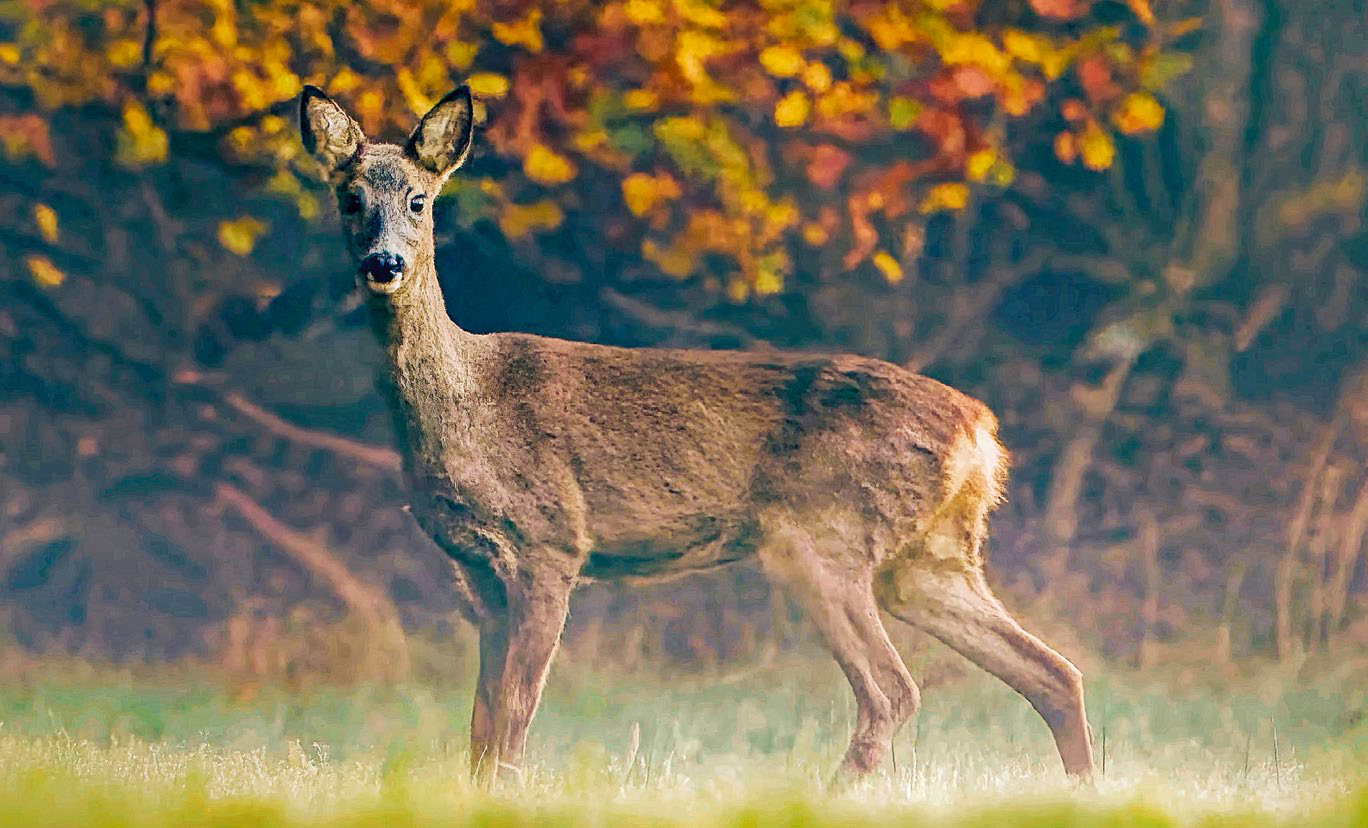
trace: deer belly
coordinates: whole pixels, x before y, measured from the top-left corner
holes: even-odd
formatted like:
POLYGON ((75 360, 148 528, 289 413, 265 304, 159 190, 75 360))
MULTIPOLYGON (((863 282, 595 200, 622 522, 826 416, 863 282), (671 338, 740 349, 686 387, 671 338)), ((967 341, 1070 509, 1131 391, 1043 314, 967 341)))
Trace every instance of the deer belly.
POLYGON ((744 521, 726 521, 700 516, 678 531, 637 538, 628 537, 597 543, 589 555, 581 575, 595 580, 612 580, 622 578, 660 578, 712 569, 745 559, 753 554, 759 536, 755 524, 744 521))

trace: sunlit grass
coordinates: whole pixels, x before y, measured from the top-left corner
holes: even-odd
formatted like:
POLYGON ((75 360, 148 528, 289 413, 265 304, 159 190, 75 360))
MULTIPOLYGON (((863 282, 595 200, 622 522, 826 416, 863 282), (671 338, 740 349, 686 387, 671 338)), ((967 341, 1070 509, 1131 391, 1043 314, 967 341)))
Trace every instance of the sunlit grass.
POLYGON ((207 682, 46 678, 0 686, 0 823, 15 825, 569 825, 750 826, 773 825, 1368 825, 1368 745, 1368 689, 1340 679, 1308 678, 1196 686, 1118 673, 1094 681, 1091 689, 1093 729, 1107 737, 1107 769, 1089 786, 1065 780, 1043 724, 1020 698, 978 674, 927 688, 921 721, 896 739, 897 767, 865 783, 838 790, 827 785, 854 715, 838 674, 824 664, 795 660, 735 680, 632 678, 564 667, 555 677, 535 726, 525 773, 490 795, 467 783, 468 687, 415 685, 385 688, 231 691, 207 682))

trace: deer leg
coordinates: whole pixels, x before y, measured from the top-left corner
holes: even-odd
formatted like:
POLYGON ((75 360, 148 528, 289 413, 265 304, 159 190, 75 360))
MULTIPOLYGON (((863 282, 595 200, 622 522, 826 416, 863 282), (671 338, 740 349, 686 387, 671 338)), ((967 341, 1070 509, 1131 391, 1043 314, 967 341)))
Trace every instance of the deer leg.
MULTIPOLYGON (((527 731, 540 700, 551 662, 558 645, 568 612, 568 603, 574 580, 559 572, 523 572, 507 586, 506 638, 502 648, 502 661, 497 677, 491 675, 491 692, 487 701, 486 724, 485 774, 516 767, 524 750, 527 731)), ((491 661, 497 657, 495 640, 490 651, 491 661)))
POLYGON ((481 561, 453 557, 453 583, 459 599, 458 606, 462 614, 479 632, 479 668, 471 719, 471 774, 476 780, 487 779, 494 766, 497 747, 494 737, 493 704, 500 686, 508 639, 508 625, 506 593, 502 583, 487 564, 481 561))
POLYGON ((487 784, 496 772, 500 754, 498 741, 495 737, 494 712, 502 683, 502 678, 508 644, 509 624, 505 614, 483 619, 479 628, 479 669, 471 721, 471 776, 479 782, 487 784))
POLYGON ((856 698, 857 716, 850 744, 838 771, 838 779, 861 777, 880 765, 891 747, 892 738, 903 724, 917 712, 920 704, 919 691, 884 629, 871 589, 868 574, 834 565, 818 553, 810 538, 800 537, 761 557, 767 574, 782 582, 816 627, 850 684, 856 698))
POLYGON ((1066 772, 1075 776, 1089 776, 1093 769, 1090 729, 1086 717, 1081 673, 1072 663, 1021 627, 989 589, 981 571, 934 571, 917 568, 915 559, 904 559, 884 568, 876 577, 875 592, 885 611, 924 630, 1008 684, 1031 703, 1051 729, 1066 772))

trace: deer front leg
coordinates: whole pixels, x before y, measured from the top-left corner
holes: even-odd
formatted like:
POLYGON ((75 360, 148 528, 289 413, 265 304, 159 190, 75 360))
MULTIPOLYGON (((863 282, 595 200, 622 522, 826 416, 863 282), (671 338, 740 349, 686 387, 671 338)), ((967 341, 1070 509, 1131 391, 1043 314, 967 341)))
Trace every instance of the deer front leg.
POLYGON ((556 570, 522 571, 507 586, 507 610, 503 619, 493 619, 481 632, 481 672, 472 727, 472 768, 477 778, 485 783, 505 769, 516 768, 525 747, 527 730, 536 711, 567 616, 570 593, 574 584, 574 577, 556 570))
POLYGON ((502 612, 481 621, 479 628, 479 669, 471 721, 471 775, 478 782, 485 785, 493 778, 499 759, 498 742, 495 737, 494 711, 501 686, 504 663, 508 644, 508 615, 502 612))
POLYGON ((500 684, 508 638, 508 620, 506 590, 503 583, 487 562, 464 556, 453 556, 453 585, 459 598, 458 606, 462 614, 479 632, 479 669, 471 720, 471 775, 478 779, 494 768, 488 761, 497 753, 493 725, 493 705, 500 684))

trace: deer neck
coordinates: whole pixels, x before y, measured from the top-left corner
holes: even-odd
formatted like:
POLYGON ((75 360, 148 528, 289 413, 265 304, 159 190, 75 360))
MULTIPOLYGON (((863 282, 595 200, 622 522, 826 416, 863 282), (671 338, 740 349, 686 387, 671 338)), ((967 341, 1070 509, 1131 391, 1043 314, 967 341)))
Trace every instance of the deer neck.
POLYGON ((391 397, 407 465, 413 472, 442 466, 452 441, 467 433, 473 384, 472 359, 476 338, 458 327, 448 316, 434 267, 429 264, 423 271, 413 274, 413 283, 402 295, 372 302, 374 322, 387 353, 391 397))

